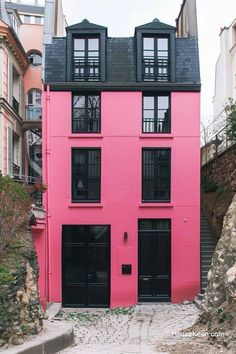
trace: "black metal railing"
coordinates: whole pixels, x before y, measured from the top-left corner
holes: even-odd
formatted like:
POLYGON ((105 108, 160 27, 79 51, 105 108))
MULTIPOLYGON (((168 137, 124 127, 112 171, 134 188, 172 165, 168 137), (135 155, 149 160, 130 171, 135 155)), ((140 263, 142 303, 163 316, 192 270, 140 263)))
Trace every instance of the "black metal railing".
POLYGON ((167 120, 150 118, 144 118, 143 121, 143 133, 170 133, 171 130, 171 126, 170 119, 167 120))
POLYGON ((166 82, 170 80, 170 74, 169 59, 167 58, 160 58, 156 59, 150 58, 143 58, 143 80, 146 81, 155 81, 166 82))
POLYGON ((93 119, 75 118, 73 116, 72 123, 72 132, 75 133, 99 133, 100 131, 100 119, 93 119))
POLYGON ((26 109, 26 119, 29 120, 41 120, 42 118, 42 109, 41 107, 37 107, 27 106, 26 109))
POLYGON ((225 151, 233 145, 236 144, 236 140, 231 138, 230 137, 228 133, 229 127, 229 125, 227 125, 222 129, 206 144, 201 148, 201 164, 202 166, 218 156, 220 154, 225 151))
POLYGON ((14 111, 18 114, 19 112, 19 103, 14 96, 13 98, 12 96, 12 106, 14 111))
POLYGON ((99 57, 92 57, 85 59, 83 59, 75 57, 73 63, 73 80, 76 81, 99 81, 100 79, 100 66, 99 57))
POLYGON ((32 176, 20 175, 18 172, 15 174, 13 169, 13 173, 11 176, 16 183, 19 183, 24 185, 27 186, 28 190, 34 204, 39 207, 42 207, 43 203, 43 194, 42 190, 35 188, 35 186, 38 181, 38 179, 32 176))

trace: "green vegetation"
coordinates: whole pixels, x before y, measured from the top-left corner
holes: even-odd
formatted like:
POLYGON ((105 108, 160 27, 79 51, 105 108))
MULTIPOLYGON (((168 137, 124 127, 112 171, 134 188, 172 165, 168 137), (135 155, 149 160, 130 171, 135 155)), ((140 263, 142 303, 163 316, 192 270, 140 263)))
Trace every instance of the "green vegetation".
MULTIPOLYGON (((28 214, 30 206, 30 198, 28 193, 24 186, 18 183, 14 182, 14 180, 7 176, 5 177, 0 176, 0 259, 3 258, 4 253, 11 241, 16 235, 19 230, 27 224, 28 220, 28 214)), ((16 248, 21 246, 14 243, 16 248)))
POLYGON ((227 118, 227 124, 228 122, 227 128, 226 135, 227 133, 227 138, 231 141, 236 141, 236 101, 235 101, 231 98, 229 98, 228 103, 225 105, 224 110, 226 114, 227 118))

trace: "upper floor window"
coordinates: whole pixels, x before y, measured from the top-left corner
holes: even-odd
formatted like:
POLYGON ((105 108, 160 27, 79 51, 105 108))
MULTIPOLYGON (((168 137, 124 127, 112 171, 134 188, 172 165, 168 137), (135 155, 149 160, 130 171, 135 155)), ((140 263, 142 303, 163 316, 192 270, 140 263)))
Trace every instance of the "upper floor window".
POLYGON ((171 150, 168 148, 143 148, 142 153, 142 202, 170 202, 170 191, 171 161, 170 163, 171 150))
POLYGON ((143 133, 170 133, 171 131, 170 107, 169 100, 169 95, 143 95, 143 114, 142 129, 143 133))
POLYGON ((73 77, 75 81, 100 81, 100 76, 99 41, 99 37, 85 37, 83 38, 74 38, 74 45, 73 68, 73 77))
POLYGON ((39 51, 35 51, 33 50, 28 52, 28 57, 30 64, 34 66, 38 66, 42 65, 42 55, 39 51))
POLYGON ((35 120, 42 119, 42 114, 41 95, 41 91, 36 89, 33 89, 29 91, 27 95, 27 108, 26 106, 27 119, 31 120, 35 120))
POLYGON ((72 151, 72 202, 100 202, 100 195, 101 173, 101 148, 73 148, 72 151))
POLYGON ((100 133, 100 95, 73 95, 73 102, 72 125, 72 133, 100 133))
POLYGON ((169 81, 170 74, 169 63, 169 42, 168 37, 161 36, 144 36, 143 39, 143 81, 159 81, 164 82, 169 81))

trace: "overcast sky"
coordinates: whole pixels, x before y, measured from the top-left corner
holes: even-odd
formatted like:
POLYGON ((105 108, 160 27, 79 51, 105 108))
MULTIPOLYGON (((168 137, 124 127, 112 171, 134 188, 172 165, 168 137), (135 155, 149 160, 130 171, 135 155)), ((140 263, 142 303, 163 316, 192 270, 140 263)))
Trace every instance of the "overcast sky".
MULTIPOLYGON (((162 22, 175 26, 175 20, 177 17, 183 0, 63 0, 63 6, 67 21, 69 25, 80 22, 85 18, 94 23, 108 27, 108 36, 133 36, 135 26, 151 22, 154 18, 158 18, 162 22)), ((206 122, 212 120, 212 98, 214 94, 214 86, 215 64, 219 54, 219 37, 220 27, 229 26, 236 17, 236 0, 197 0, 200 54, 202 90, 202 102, 201 115, 202 121, 206 122)))

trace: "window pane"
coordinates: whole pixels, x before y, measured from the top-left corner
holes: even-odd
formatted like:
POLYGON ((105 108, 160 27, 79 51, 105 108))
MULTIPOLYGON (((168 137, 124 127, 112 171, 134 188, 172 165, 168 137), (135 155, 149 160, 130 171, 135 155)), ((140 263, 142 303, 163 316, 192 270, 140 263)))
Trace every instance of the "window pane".
POLYGON ((167 96, 158 96, 158 109, 167 109, 169 106, 169 97, 167 96))
POLYGON ((41 24, 41 17, 37 16, 35 16, 35 24, 41 24))
POLYGON ((74 96, 73 100, 74 100, 73 104, 74 108, 85 108, 85 96, 74 96))
POLYGON ((144 101, 144 109, 154 109, 154 96, 144 96, 143 103, 144 101))
POLYGON ((144 120, 145 118, 147 119, 150 118, 148 119, 153 119, 154 117, 154 110, 145 110, 144 113, 144 120))
POLYGON ((76 38, 75 40, 74 38, 74 49, 77 50, 85 50, 85 39, 80 39, 76 38))
POLYGON ((148 50, 150 51, 144 51, 144 56, 145 58, 149 58, 153 59, 154 57, 154 51, 148 50))
POLYGON ((28 94, 28 103, 29 105, 33 105, 33 91, 30 91, 28 94))
POLYGON ((92 39, 88 39, 88 50, 98 51, 99 49, 99 40, 98 38, 94 38, 92 39))
POLYGON ((144 36, 143 41, 143 46, 144 50, 154 50, 154 38, 150 38, 146 37, 146 39, 144 36))
POLYGON ((156 202, 169 201, 170 199, 170 149, 160 148, 150 148, 146 149, 143 149, 142 170, 143 170, 142 177, 143 175, 142 188, 142 197, 143 201, 152 202, 152 201, 156 202))
POLYGON ((168 39, 166 38, 158 38, 157 41, 158 41, 157 46, 158 44, 158 50, 168 51, 168 39))
POLYGON ((100 153, 101 155, 100 149, 95 148, 93 149, 73 149, 72 152, 72 201, 77 202, 89 201, 94 202, 100 202, 100 153))

